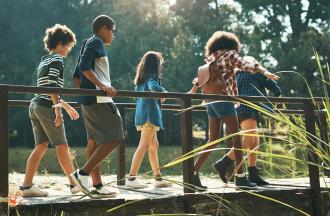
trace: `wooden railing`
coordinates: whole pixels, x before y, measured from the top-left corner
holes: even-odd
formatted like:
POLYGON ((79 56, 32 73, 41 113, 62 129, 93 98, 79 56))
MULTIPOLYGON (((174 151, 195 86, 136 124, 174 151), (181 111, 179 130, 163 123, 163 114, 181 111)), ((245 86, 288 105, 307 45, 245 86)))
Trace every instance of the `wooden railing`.
MULTIPOLYGON (((316 136, 315 119, 321 120, 317 124, 320 126, 322 139, 328 144, 328 136, 326 114, 316 110, 315 105, 324 103, 325 98, 303 98, 283 97, 279 98, 275 97, 233 97, 221 95, 214 95, 192 94, 170 92, 166 93, 150 92, 142 92, 119 90, 116 97, 129 98, 143 97, 148 98, 164 98, 178 100, 180 105, 167 104, 162 105, 162 109, 169 110, 176 110, 188 108, 192 106, 192 100, 205 100, 237 101, 241 99, 253 102, 266 102, 292 104, 299 104, 303 105, 303 110, 284 110, 283 113, 304 115, 305 119, 305 127, 307 132, 312 135, 307 137, 312 146, 317 148, 317 142, 312 136, 316 136), (319 114, 319 118, 315 118, 315 112, 319 114)), ((0 198, 7 198, 8 194, 8 112, 9 106, 28 106, 29 101, 9 100, 8 93, 22 93, 26 94, 39 93, 54 93, 63 95, 88 96, 106 96, 105 92, 97 90, 69 88, 55 88, 37 87, 13 85, 0 85, 0 198)), ((318 158, 316 153, 309 146, 308 153, 309 169, 310 186, 312 195, 312 215, 321 215, 321 199, 319 175, 319 167, 312 164, 318 164, 318 158)), ((180 114, 181 132, 181 137, 182 155, 193 150, 192 133, 192 111, 205 111, 204 107, 198 107, 180 114)), ((125 170, 125 145, 120 145, 118 148, 117 174, 118 184, 124 184, 125 170)), ((193 166, 194 160, 192 158, 183 162, 183 179, 184 183, 192 184, 192 178, 194 169, 193 166)), ((135 104, 121 104, 117 104, 123 118, 125 118, 125 109, 135 109, 135 104)), ((193 193, 194 191, 188 188, 184 187, 184 193, 193 193)), ((6 211, 6 207, 1 209, 6 211)), ((8 204, 4 204, 8 208, 8 204)))

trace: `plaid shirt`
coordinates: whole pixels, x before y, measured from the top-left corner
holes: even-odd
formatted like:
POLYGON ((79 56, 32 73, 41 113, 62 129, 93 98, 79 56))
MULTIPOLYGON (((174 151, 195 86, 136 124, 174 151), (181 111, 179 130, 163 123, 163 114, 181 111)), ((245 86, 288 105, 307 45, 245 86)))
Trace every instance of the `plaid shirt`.
POLYGON ((211 55, 206 61, 210 61, 215 60, 217 61, 217 64, 222 72, 221 74, 223 77, 227 85, 226 90, 226 95, 233 96, 237 95, 238 94, 236 81, 235 79, 235 75, 236 69, 239 69, 243 71, 259 73, 259 71, 263 73, 267 71, 261 67, 257 64, 252 64, 243 59, 235 50, 231 50, 224 52, 219 50, 211 55))
MULTIPOLYGON (((238 92, 240 96, 267 96, 266 88, 267 89, 273 94, 273 95, 277 97, 281 95, 281 91, 279 87, 275 81, 268 79, 267 78, 267 77, 260 73, 256 74, 247 73, 243 71, 238 71, 236 74, 236 79, 238 88, 238 92)), ((255 112, 257 111, 245 105, 241 104, 237 109, 238 114, 239 113, 248 113, 255 112)), ((264 104, 260 105, 267 109, 271 109, 271 105, 262 105, 264 104)))

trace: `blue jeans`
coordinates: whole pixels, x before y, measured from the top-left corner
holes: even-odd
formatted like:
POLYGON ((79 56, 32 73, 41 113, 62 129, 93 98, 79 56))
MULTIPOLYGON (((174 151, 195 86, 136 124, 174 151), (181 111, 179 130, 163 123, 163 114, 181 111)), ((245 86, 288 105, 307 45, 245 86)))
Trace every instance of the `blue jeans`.
POLYGON ((234 104, 231 102, 218 102, 216 103, 209 104, 206 106, 207 110, 208 118, 224 118, 224 117, 233 115, 237 115, 236 110, 234 107, 234 104))

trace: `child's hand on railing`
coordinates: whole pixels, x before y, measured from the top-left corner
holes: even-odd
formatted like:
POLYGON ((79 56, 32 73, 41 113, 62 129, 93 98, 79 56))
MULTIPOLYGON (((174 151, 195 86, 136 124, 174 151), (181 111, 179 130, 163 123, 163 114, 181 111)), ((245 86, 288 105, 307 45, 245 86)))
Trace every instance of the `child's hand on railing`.
POLYGON ((269 79, 274 80, 278 80, 280 77, 278 75, 271 73, 267 71, 263 74, 269 79))
MULTIPOLYGON (((164 103, 166 100, 166 98, 160 98, 161 103, 164 103)), ((165 90, 164 93, 165 93, 169 92, 165 90)))
POLYGON ((116 89, 114 87, 110 86, 108 86, 104 85, 100 87, 101 90, 106 92, 109 97, 115 97, 116 95, 116 89))

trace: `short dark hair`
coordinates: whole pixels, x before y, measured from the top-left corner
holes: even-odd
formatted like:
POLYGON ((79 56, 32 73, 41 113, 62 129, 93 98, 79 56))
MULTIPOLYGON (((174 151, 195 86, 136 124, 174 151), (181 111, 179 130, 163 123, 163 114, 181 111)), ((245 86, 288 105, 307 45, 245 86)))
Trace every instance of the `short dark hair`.
POLYGON ((110 17, 106 15, 101 15, 97 16, 94 20, 92 25, 93 29, 93 34, 98 33, 99 30, 104 26, 105 26, 109 29, 113 28, 114 24, 115 26, 115 21, 110 17))
POLYGON ((74 45, 76 44, 76 40, 75 35, 66 25, 56 24, 53 27, 49 28, 47 28, 45 32, 45 36, 43 40, 44 42, 45 49, 48 51, 50 51, 56 48, 56 47, 60 42, 63 45, 71 44, 74 45))
POLYGON ((240 42, 237 36, 234 34, 230 32, 221 31, 217 31, 210 37, 206 44, 205 49, 205 56, 208 57, 213 53, 219 50, 226 49, 230 50, 234 50, 238 52, 239 54, 240 50, 240 42))

